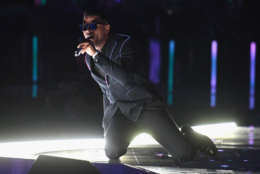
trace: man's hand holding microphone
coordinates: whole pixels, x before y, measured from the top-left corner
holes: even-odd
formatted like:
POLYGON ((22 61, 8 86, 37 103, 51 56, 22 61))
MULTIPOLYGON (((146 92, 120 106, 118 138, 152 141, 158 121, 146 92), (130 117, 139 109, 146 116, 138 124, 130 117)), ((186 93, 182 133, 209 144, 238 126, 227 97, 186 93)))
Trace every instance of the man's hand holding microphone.
POLYGON ((78 43, 77 50, 75 52, 75 57, 77 57, 84 54, 85 53, 89 54, 88 55, 93 57, 94 56, 95 58, 95 54, 96 56, 98 52, 95 47, 93 43, 90 39, 93 37, 91 36, 87 38, 84 41, 79 44, 78 43))

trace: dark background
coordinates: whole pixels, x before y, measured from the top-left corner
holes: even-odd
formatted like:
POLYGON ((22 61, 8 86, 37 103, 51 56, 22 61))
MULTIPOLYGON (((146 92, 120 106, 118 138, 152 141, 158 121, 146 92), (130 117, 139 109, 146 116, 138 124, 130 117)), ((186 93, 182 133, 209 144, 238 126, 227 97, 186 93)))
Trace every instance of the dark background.
POLYGON ((110 19, 113 31, 134 35, 142 43, 144 53, 149 56, 149 39, 157 39, 161 45, 161 61, 160 82, 156 87, 166 103, 167 95, 168 65, 168 44, 170 40, 174 40, 176 44, 175 51, 174 84, 174 103, 168 107, 179 124, 198 124, 234 121, 242 126, 253 125, 259 126, 260 122, 259 116, 260 94, 258 93, 260 68, 259 61, 258 45, 256 59, 255 110, 249 110, 250 42, 255 41, 257 45, 259 41, 258 5, 256 0, 156 0, 47 0, 45 5, 36 5, 34 1, 18 0, 14 1, 2 0, 0 10, 0 46, 1 50, 0 77, 0 141, 14 141, 18 139, 67 138, 71 137, 102 136, 102 102, 101 93, 97 86, 91 78, 82 58, 75 59, 73 55, 78 39, 81 34, 78 27, 82 20, 82 8, 102 8, 110 19), (210 107, 211 40, 218 40, 217 100, 215 109, 210 107), (38 98, 32 98, 32 36, 38 36, 38 98))

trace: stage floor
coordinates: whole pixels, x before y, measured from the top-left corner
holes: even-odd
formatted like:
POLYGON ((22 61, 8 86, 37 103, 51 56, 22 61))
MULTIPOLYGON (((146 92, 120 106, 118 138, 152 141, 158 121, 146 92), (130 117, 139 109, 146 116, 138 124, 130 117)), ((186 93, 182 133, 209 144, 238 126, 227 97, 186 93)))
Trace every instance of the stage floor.
MULTIPOLYGON (((182 165, 181 167, 176 166, 172 157, 159 144, 153 143, 145 145, 131 145, 127 152, 127 154, 121 157, 120 161, 121 163, 143 168, 157 173, 164 174, 187 173, 197 173, 211 174, 216 173, 222 174, 230 173, 253 174, 260 173, 260 128, 256 127, 237 127, 231 136, 223 137, 217 137, 213 138, 214 142, 217 144, 218 154, 216 158, 210 158, 202 155, 199 159, 182 165)), ((99 145, 88 148, 83 148, 79 146, 76 148, 68 148, 47 150, 45 151, 34 152, 31 157, 35 159, 39 155, 45 155, 90 161, 92 163, 109 163, 109 162, 105 155, 103 147, 99 145)), ((27 160, 31 158, 27 154, 27 160)), ((83 144, 80 142, 76 142, 76 144, 83 144)), ((14 158, 19 158, 18 156, 14 156, 14 158)), ((1 156, 5 157, 7 156, 3 155, 1 156)))
MULTIPOLYGON (((180 168, 176 166, 173 159, 159 144, 147 145, 133 145, 128 149, 127 154, 120 158, 121 163, 137 166, 153 171, 164 174, 177 173, 247 173, 260 173, 260 128, 250 127, 238 127, 231 137, 225 138, 215 138, 214 141, 217 145, 218 150, 218 154, 216 158, 210 158, 203 156, 196 160, 182 165, 180 168)), ((92 162, 107 162, 107 158, 105 157, 103 149, 93 148, 88 149, 65 151, 42 153, 40 154, 71 158, 75 159, 88 160, 92 162)))

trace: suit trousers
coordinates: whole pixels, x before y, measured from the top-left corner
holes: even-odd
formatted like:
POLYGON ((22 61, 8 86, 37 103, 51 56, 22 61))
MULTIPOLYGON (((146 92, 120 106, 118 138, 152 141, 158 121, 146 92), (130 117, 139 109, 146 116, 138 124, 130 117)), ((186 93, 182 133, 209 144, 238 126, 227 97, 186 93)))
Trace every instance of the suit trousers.
POLYGON ((179 130, 178 126, 169 113, 167 107, 160 101, 156 100, 146 104, 140 116, 136 122, 132 121, 128 119, 119 111, 113 116, 112 120, 105 138, 106 141, 105 150, 106 155, 111 159, 119 159, 119 157, 125 154, 129 145, 131 141, 136 135, 144 132, 149 134, 171 154, 175 158, 181 160, 187 160, 191 159, 194 152, 194 147, 187 140, 179 130))

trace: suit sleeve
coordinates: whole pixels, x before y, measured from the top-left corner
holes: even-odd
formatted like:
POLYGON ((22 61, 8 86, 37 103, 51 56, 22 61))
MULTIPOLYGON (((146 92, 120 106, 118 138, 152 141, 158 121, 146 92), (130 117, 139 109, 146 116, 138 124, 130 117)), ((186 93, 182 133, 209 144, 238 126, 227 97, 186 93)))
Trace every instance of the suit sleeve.
POLYGON ((135 50, 132 46, 128 40, 123 46, 122 44, 121 50, 119 53, 119 61, 115 62, 110 59, 102 54, 103 53, 99 53, 96 57, 96 61, 95 65, 99 67, 101 69, 112 78, 122 85, 123 86, 127 86, 132 85, 134 81, 133 76, 135 72, 134 67, 137 54, 137 50, 135 50))

